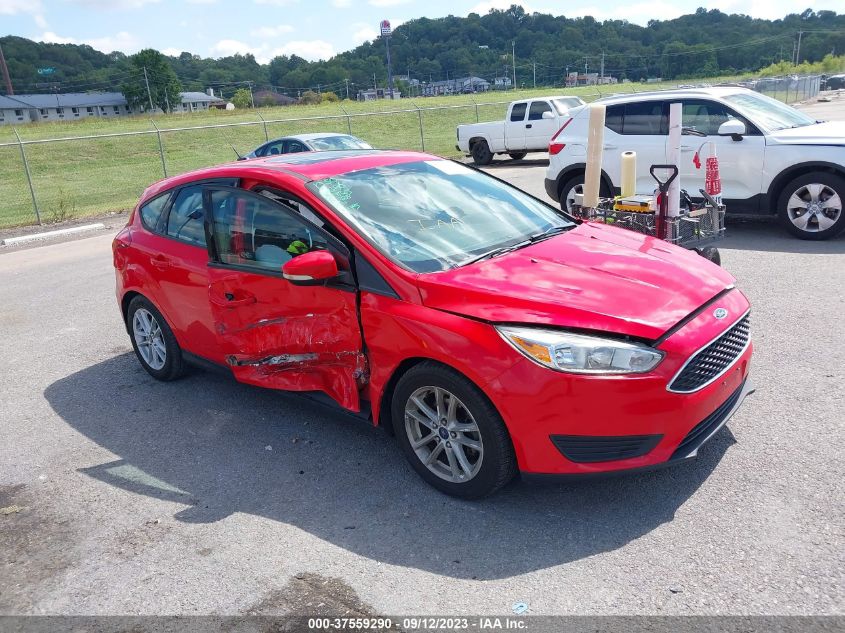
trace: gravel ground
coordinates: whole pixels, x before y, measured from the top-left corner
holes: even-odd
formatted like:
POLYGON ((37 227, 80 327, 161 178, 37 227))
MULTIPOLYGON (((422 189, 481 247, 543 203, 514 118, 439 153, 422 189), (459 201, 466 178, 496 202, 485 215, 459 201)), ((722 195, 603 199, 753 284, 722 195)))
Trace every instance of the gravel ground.
MULTIPOLYGON (((453 500, 426 486, 406 465, 392 439, 354 419, 294 397, 240 385, 221 376, 196 371, 178 383, 156 383, 138 366, 115 307, 109 234, 0 254, 0 353, 6 368, 0 379, 0 613, 99 614, 319 613, 450 614, 508 613, 514 603, 525 602, 532 614, 845 614, 845 470, 842 457, 845 366, 845 236, 821 244, 794 240, 770 222, 733 224, 722 247, 723 263, 752 301, 756 352, 752 374, 758 390, 695 460, 665 471, 617 479, 542 487, 516 483, 491 499, 472 503, 453 500)), ((527 165, 512 179, 542 189, 543 167, 527 165)))

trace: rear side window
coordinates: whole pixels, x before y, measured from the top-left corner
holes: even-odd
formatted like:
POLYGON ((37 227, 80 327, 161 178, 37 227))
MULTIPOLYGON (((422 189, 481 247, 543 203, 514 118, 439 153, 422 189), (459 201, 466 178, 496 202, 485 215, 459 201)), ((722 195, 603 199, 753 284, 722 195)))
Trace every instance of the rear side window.
POLYGON ((529 120, 541 120, 544 112, 551 112, 552 110, 551 106, 547 102, 543 101, 536 101, 531 104, 529 111, 529 120))
POLYGON ((606 112, 605 124, 607 128, 619 134, 623 134, 624 105, 617 105, 613 106, 607 107, 606 112))
POLYGON ((202 187, 197 185, 182 188, 177 194, 168 217, 167 228, 167 235, 188 243, 205 247, 204 215, 202 187))
POLYGON ((149 230, 155 232, 160 218, 165 208, 170 197, 170 193, 166 193, 155 198, 147 202, 140 207, 140 215, 143 226, 149 230))
POLYGON ((511 110, 510 121, 515 122, 520 122, 524 120, 527 107, 527 104, 523 102, 514 104, 511 110))
POLYGON ((662 101, 647 101, 636 103, 629 103, 625 105, 623 128, 623 135, 668 135, 668 117, 662 101))

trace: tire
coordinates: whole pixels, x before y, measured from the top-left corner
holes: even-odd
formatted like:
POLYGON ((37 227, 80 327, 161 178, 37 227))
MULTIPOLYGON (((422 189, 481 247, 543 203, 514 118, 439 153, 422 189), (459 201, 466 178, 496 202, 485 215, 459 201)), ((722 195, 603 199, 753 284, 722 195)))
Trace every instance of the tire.
POLYGON ((497 410, 481 391, 468 379, 452 369, 433 362, 425 362, 411 368, 398 382, 391 401, 391 409, 394 431, 402 451, 416 472, 432 486, 449 495, 466 499, 476 499, 488 496, 511 481, 517 473, 516 459, 510 437, 503 421, 497 410), (441 416, 435 426, 431 426, 437 419, 437 390, 441 390, 441 416), (415 400, 427 406, 433 416, 424 414, 424 408, 418 407, 415 400), (429 441, 413 447, 411 441, 423 442, 427 436, 429 441), (422 461, 433 456, 433 461, 429 467, 422 461), (453 412, 449 414, 449 405, 454 402, 453 412))
MULTIPOLYGON (((579 187, 583 189, 585 178, 584 172, 572 177, 565 181, 559 192, 560 205, 562 210, 568 213, 572 213, 571 204, 568 204, 572 201, 571 194, 579 187)), ((609 188, 603 179, 600 180, 599 197, 610 197, 611 193, 609 188)))
POLYGON ((490 150, 486 140, 480 139, 472 145, 471 153, 475 164, 480 165, 488 165, 492 162, 494 154, 490 150))
POLYGON ((778 200, 778 217, 785 229, 798 238, 810 240, 824 240, 835 236, 845 229, 845 179, 837 175, 823 172, 813 172, 796 178, 785 186, 778 200))
POLYGON ((184 374, 184 363, 181 350, 171 329, 162 315, 150 301, 142 296, 137 296, 130 302, 127 313, 127 324, 133 348, 142 366, 153 378, 163 381, 175 380, 184 374), (146 326, 148 333, 143 333, 146 326), (160 345, 155 344, 156 339, 160 345), (165 357, 161 359, 162 352, 165 357), (149 345, 144 343, 150 341, 149 345))
POLYGON ((509 153, 508 156, 513 160, 517 160, 515 161, 522 160, 527 154, 527 152, 512 152, 514 153, 509 153))
POLYGON ((699 249, 695 249, 698 254, 708 260, 717 265, 721 266, 721 260, 720 253, 718 249, 714 247, 706 247, 699 249))

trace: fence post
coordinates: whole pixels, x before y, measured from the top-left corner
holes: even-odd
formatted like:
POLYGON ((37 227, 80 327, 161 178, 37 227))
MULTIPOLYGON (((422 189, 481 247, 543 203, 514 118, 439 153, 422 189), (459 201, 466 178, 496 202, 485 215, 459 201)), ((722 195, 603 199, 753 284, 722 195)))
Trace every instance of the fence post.
POLYGON ((478 104, 475 100, 473 96, 472 98, 471 98, 473 102, 475 107, 476 121, 478 123, 480 122, 478 104))
POLYGON ((162 141, 161 133, 158 127, 152 119, 150 119, 152 124, 155 129, 157 134, 161 160, 163 172, 165 178, 168 176, 162 141))
POLYGON ((262 122, 265 136, 265 142, 269 141, 269 139, 267 127, 267 123, 266 121, 260 113, 261 112, 256 112, 257 115, 262 122))
POLYGON ((346 114, 348 134, 352 136, 351 119, 351 118, 349 114, 342 105, 339 104, 340 109, 346 114))
POLYGON ((425 152, 424 132, 422 114, 422 110, 412 100, 412 105, 417 109, 418 115, 419 126, 421 143, 421 151, 425 152))
POLYGON ((30 191, 37 222, 39 225, 43 224, 41 220, 40 211, 37 202, 32 181, 27 159, 22 141, 15 127, 12 127, 13 131, 17 139, 19 146, 23 164, 30 191))

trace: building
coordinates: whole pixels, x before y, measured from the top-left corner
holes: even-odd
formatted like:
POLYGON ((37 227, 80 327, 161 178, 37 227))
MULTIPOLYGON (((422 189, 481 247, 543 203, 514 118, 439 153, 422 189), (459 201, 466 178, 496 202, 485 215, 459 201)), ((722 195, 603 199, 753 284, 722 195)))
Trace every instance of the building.
POLYGON ((370 89, 357 91, 357 101, 373 101, 379 99, 401 99, 401 94, 399 90, 395 89, 391 92, 389 88, 380 88, 374 89, 370 89))
POLYGON ((446 95, 468 93, 485 92, 490 89, 491 84, 482 78, 473 76, 440 81, 431 82, 424 85, 421 93, 425 96, 446 95))
POLYGON ((494 86, 498 88, 510 88, 512 85, 512 81, 510 77, 506 76, 496 77, 494 80, 494 86))
MULTIPOLYGON (((123 95, 117 91, 105 93, 76 93, 26 94, 7 96, 0 95, 0 124, 19 124, 43 121, 77 120, 92 117, 109 117, 124 116, 144 112, 143 108, 135 112, 129 107, 123 95)), ((179 103, 173 105, 172 112, 185 112, 204 111, 212 107, 225 107, 226 102, 222 99, 202 92, 182 92, 179 103)))

